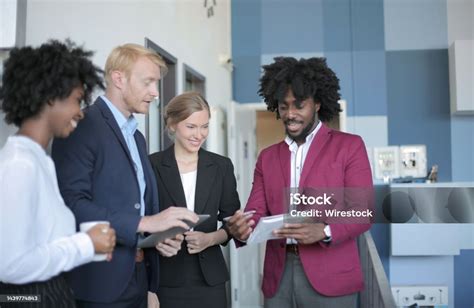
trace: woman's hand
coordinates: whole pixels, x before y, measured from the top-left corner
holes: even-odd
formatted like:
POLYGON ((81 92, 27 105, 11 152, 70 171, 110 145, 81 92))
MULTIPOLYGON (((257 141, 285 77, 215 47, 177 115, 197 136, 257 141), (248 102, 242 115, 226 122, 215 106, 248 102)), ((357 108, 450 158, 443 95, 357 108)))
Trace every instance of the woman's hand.
POLYGON ((162 242, 158 243, 155 248, 157 249, 160 254, 161 255, 167 257, 171 257, 177 254, 180 249, 181 249, 181 245, 185 237, 181 234, 177 234, 174 238, 167 239, 162 242))
POLYGON ((115 230, 106 224, 98 224, 93 227, 87 231, 87 233, 93 242, 94 248, 95 253, 100 254, 108 254, 107 259, 109 261, 111 260, 113 251, 116 243, 116 237, 115 230))
POLYGON ((212 235, 207 233, 196 231, 189 231, 185 233, 184 233, 188 251, 191 254, 195 254, 200 252, 204 250, 209 247, 214 245, 212 235))
POLYGON ((160 306, 159 300, 156 293, 148 291, 148 303, 147 307, 150 308, 159 308, 160 306))

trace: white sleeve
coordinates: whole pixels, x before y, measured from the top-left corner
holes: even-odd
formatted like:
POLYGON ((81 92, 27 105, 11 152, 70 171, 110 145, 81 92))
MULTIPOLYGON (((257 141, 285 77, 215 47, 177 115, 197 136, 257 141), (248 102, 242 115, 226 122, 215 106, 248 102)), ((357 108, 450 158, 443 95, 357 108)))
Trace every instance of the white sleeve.
POLYGON ((62 272, 91 261, 94 254, 93 244, 89 236, 84 233, 77 233, 70 236, 66 236, 47 243, 37 243, 37 233, 42 231, 41 224, 37 219, 36 213, 39 207, 48 206, 47 204, 38 204, 37 193, 39 184, 38 169, 31 161, 23 159, 14 161, 4 168, 0 175, 0 281, 7 283, 22 284, 37 281, 44 281, 62 272))

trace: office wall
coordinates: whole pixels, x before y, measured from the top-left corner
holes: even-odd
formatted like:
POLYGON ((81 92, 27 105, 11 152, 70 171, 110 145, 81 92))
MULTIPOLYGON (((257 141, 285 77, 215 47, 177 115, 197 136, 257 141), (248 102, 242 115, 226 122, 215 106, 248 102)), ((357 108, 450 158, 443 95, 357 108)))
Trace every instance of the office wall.
POLYGON ((474 250, 462 250, 460 255, 454 257, 454 275, 455 279, 454 284, 455 307, 469 307, 473 306, 474 300, 474 285, 472 279, 474 276, 474 262, 471 260, 474 260, 474 250))
MULTIPOLYGON (((280 55, 297 57, 324 56, 340 79, 342 97, 347 101, 348 129, 361 135, 369 146, 377 146, 407 144, 427 144, 428 166, 439 164, 439 181, 474 181, 474 116, 451 116, 450 111, 448 48, 455 39, 474 39, 474 4, 472 0, 319 0, 232 0, 232 49, 236 66, 234 72, 234 100, 244 103, 262 102, 256 91, 261 71, 254 66, 271 62, 272 57, 280 55)), ((426 268, 416 266, 424 258, 398 257, 387 257, 385 233, 377 237, 384 254, 384 266, 395 283, 400 284, 425 283, 449 285, 450 291, 450 307, 454 305, 454 299, 465 302, 467 296, 457 291, 463 288, 474 289, 472 281, 466 280, 454 270, 474 264, 474 260, 468 260, 467 253, 454 257, 431 257, 426 268), (419 275, 413 276, 412 268, 420 269, 419 275), (444 270, 430 271, 435 266, 442 266, 444 270)), ((377 232, 385 229, 377 226, 377 232)))
MULTIPOLYGON (((472 159, 474 151, 474 123, 473 116, 468 116, 452 115, 451 120, 452 158, 452 177, 454 181, 468 181, 474 179, 474 159, 472 159)), ((449 47, 456 40, 474 40, 474 1, 470 0, 449 0, 447 8, 448 30, 448 41, 449 47)), ((472 105, 474 109, 474 101, 472 105)))
POLYGON ((449 104, 448 47, 454 39, 472 39, 474 13, 472 0, 418 0, 414 1, 394 0, 366 0, 362 1, 344 0, 297 0, 293 1, 273 0, 234 0, 232 4, 232 50, 234 57, 234 99, 241 103, 252 103, 262 101, 257 92, 261 70, 258 66, 270 62, 274 56, 283 55, 299 57, 310 56, 325 56, 340 79, 342 97, 347 101, 348 129, 363 136, 367 146, 377 146, 420 143, 428 145, 428 166, 439 164, 439 177, 440 181, 461 180, 467 181, 474 179, 474 162, 468 155, 474 148, 473 134, 468 134, 474 127, 473 116, 450 116, 449 104))
MULTIPOLYGON (((212 1, 208 1, 208 7, 213 6, 214 15, 209 19, 202 1, 184 0, 119 0, 115 1, 103 0, 28 0, 27 17, 26 44, 37 45, 51 38, 62 39, 69 37, 76 42, 96 51, 93 59, 96 64, 103 68, 107 56, 113 47, 128 42, 143 44, 146 36, 178 59, 177 76, 178 94, 183 90, 183 74, 182 63, 186 64, 206 77, 206 94, 211 106, 227 106, 231 99, 231 73, 219 63, 219 55, 230 55, 230 0, 221 0, 214 6, 212 1)), ((143 133, 145 126, 145 116, 138 116, 139 128, 143 133)), ((5 131, 2 127, 2 136, 5 131)))
MULTIPOLYGON (((467 116, 451 115, 452 165, 452 175, 453 181, 471 181, 474 177, 474 121, 473 116, 467 116)), ((461 250, 460 254, 453 257, 454 267, 454 285, 455 307, 468 307, 474 305, 474 283, 472 279, 474 276, 474 250, 461 250)), ((474 1, 470 0, 449 0, 447 6, 448 34, 448 45, 450 46, 456 40, 474 40, 474 1)))

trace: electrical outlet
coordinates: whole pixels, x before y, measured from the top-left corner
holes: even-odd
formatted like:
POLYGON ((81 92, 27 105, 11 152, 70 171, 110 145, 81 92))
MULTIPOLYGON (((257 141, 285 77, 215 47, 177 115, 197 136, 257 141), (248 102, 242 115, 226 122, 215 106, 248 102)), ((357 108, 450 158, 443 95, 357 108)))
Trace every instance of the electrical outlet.
POLYGON ((410 306, 416 304, 419 306, 429 306, 444 307, 448 307, 448 287, 446 286, 406 285, 408 286, 392 286, 391 290, 396 303, 398 307, 410 306))

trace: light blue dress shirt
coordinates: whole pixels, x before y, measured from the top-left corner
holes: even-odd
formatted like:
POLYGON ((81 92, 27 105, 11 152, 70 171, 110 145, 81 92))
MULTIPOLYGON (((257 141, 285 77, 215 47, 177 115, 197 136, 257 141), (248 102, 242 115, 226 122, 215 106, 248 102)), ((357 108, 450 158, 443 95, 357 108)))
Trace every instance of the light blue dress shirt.
POLYGON ((134 164, 135 173, 140 190, 140 200, 141 206, 140 211, 140 215, 144 217, 145 211, 144 195, 146 187, 146 183, 142 164, 135 139, 133 134, 136 132, 138 124, 137 120, 134 118, 133 114, 127 119, 114 104, 107 99, 103 94, 101 98, 107 105, 111 111, 122 133, 125 140, 134 164))

